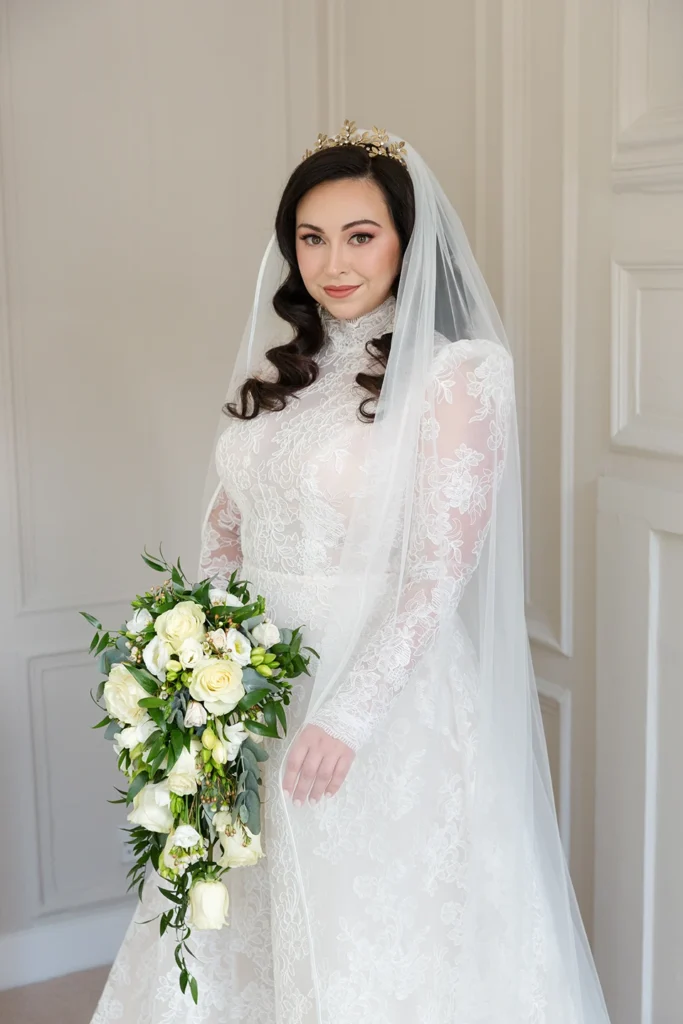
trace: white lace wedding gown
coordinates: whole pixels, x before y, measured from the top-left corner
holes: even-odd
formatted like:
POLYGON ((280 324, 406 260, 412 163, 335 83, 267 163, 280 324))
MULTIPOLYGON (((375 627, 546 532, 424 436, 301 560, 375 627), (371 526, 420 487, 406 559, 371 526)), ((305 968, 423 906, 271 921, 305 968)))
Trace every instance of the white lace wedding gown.
MULTIPOLYGON (((365 709, 343 699, 319 718, 360 749, 340 793, 313 808, 304 807, 320 871, 309 880, 322 1024, 467 1024, 474 1019, 496 1024, 568 1024, 576 1019, 562 998, 563 983, 549 927, 539 902, 534 929, 513 939, 522 949, 525 974, 509 981, 519 995, 516 1007, 491 1007, 491 1017, 467 1012, 467 978, 461 968, 458 922, 464 896, 461 880, 467 855, 468 799, 472 789, 476 748, 476 673, 465 628, 454 622, 448 667, 429 666, 429 642, 434 627, 428 593, 416 572, 414 593, 393 636, 358 671, 376 672, 379 653, 392 685, 369 742, 363 742, 365 709), (411 810, 428 807, 431 833, 416 835, 411 830, 411 810), (367 852, 371 843, 373 872, 354 870, 355 851, 367 852), (421 779, 426 769, 440 783, 426 791, 421 779)), ((358 403, 368 394, 353 379, 369 361, 364 343, 391 329, 396 301, 391 296, 375 310, 349 322, 323 314, 327 341, 319 359, 321 375, 281 412, 261 414, 252 421, 227 420, 215 454, 223 485, 202 539, 202 572, 226 578, 235 567, 267 599, 272 619, 283 626, 307 626, 305 641, 315 647, 325 622, 326 599, 345 529, 345 503, 360 481, 369 426, 357 418, 358 403)), ((267 740, 271 758, 265 765, 264 858, 256 866, 229 871, 230 924, 221 931, 197 933, 192 945, 199 960, 190 962, 201 991, 198 1008, 179 989, 171 934, 159 937, 157 921, 143 924, 164 908, 165 901, 150 878, 106 985, 92 1024, 243 1024, 311 1024, 317 1022, 307 963, 307 937, 277 778, 279 743, 267 740)), ((512 364, 502 346, 490 341, 442 341, 434 365, 435 403, 460 425, 434 472, 434 494, 425 515, 424 536, 441 529, 454 540, 453 587, 464 587, 476 564, 486 527, 487 494, 495 484, 487 467, 487 452, 504 444, 505 416, 512 395, 512 364)), ((289 733, 300 720, 311 680, 297 679, 289 733)), ((506 934, 502 928, 489 938, 504 971, 506 934)))

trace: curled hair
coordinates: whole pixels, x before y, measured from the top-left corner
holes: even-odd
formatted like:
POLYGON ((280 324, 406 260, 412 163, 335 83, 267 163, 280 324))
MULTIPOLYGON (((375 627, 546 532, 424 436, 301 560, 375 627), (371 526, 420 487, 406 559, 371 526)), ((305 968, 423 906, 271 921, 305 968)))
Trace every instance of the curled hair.
MULTIPOLYGON (((296 253, 296 212, 298 204, 310 189, 324 182, 345 179, 364 179, 374 181, 382 191, 399 238, 402 259, 413 230, 415 211, 413 186, 408 169, 397 160, 386 156, 372 156, 360 146, 349 145, 329 148, 314 153, 295 168, 284 189, 276 216, 275 231, 279 247, 289 267, 288 275, 276 292, 272 301, 274 311, 294 328, 294 338, 287 343, 268 349, 265 356, 278 373, 273 382, 250 376, 240 387, 237 401, 228 403, 222 408, 225 413, 241 419, 252 419, 262 411, 283 410, 290 398, 314 382, 320 373, 316 357, 325 345, 324 329, 315 301, 306 288, 300 273, 296 253)), ((391 331, 366 343, 366 349, 376 362, 379 373, 359 372, 355 381, 369 393, 358 408, 361 420, 372 423, 375 414, 366 408, 380 396, 392 340, 391 331)), ((390 292, 397 295, 398 274, 390 292)))

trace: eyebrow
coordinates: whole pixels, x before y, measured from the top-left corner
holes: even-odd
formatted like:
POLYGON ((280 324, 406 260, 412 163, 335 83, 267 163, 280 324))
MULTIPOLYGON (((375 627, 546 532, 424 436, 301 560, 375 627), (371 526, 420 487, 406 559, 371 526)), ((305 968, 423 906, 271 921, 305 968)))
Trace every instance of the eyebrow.
MULTIPOLYGON (((361 219, 352 221, 342 226, 342 231, 346 231, 352 227, 364 224, 372 224, 380 228, 383 226, 371 219, 361 219)), ((297 230, 301 228, 308 228, 321 234, 325 233, 323 229, 312 224, 303 222, 297 226, 297 230)))

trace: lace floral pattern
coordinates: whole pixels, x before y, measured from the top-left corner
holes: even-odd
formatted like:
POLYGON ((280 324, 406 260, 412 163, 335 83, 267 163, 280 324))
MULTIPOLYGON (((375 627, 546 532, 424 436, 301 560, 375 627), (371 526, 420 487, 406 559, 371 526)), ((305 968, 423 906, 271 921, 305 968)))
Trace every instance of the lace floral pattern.
MULTIPOLYGON (((271 758, 265 766, 264 858, 257 866, 229 872, 230 926, 217 933, 198 933, 194 942, 201 1001, 198 1008, 178 992, 171 936, 158 937, 158 924, 140 924, 162 910, 164 899, 150 878, 106 986, 92 1024, 241 1024, 509 1024, 573 1024, 577 1019, 562 999, 561 973, 540 886, 534 881, 525 922, 506 919, 506 898, 515 879, 507 877, 505 861, 494 846, 483 869, 491 879, 488 918, 481 917, 491 959, 502 979, 494 994, 475 984, 481 967, 463 947, 462 918, 467 893, 469 814, 477 773, 477 664, 465 627, 451 616, 446 644, 433 649, 445 595, 451 610, 473 574, 482 550, 505 454, 506 430, 512 397, 512 365, 506 351, 491 341, 466 341, 451 345, 440 339, 421 434, 423 455, 419 468, 422 499, 411 532, 407 581, 397 618, 381 621, 336 696, 319 709, 315 721, 358 751, 340 793, 314 807, 284 807, 277 774, 284 744, 266 740, 271 758), (295 815, 313 857, 307 859, 308 918, 303 907, 287 813, 295 815), (433 565, 446 561, 448 576, 434 572, 433 565), (315 950, 317 986, 311 970, 311 942, 315 950)), ((379 308, 354 320, 340 321, 321 311, 326 337, 318 379, 283 410, 248 421, 229 420, 215 451, 221 481, 202 536, 201 571, 224 582, 235 567, 267 598, 274 618, 285 626, 308 625, 307 641, 314 647, 326 623, 327 596, 334 581, 345 531, 348 497, 359 487, 369 428, 356 417, 359 403, 368 394, 354 382, 358 371, 372 365, 365 343, 391 329, 396 301, 390 296, 379 308)), ((304 676, 294 689, 291 733, 302 719, 312 680, 304 676)))

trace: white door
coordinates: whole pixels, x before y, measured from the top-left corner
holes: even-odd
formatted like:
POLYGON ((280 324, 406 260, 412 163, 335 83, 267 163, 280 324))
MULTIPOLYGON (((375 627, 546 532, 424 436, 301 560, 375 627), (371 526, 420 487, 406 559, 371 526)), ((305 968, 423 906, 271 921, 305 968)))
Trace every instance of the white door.
POLYGON ((597 593, 597 736, 595 937, 604 986, 616 1024, 679 1024, 683 1015, 683 959, 683 806, 680 795, 683 772, 683 359, 683 4, 678 0, 616 0, 610 39, 614 64, 612 113, 610 318, 609 323, 609 391, 604 392, 605 412, 609 407, 609 432, 598 490, 597 593))

